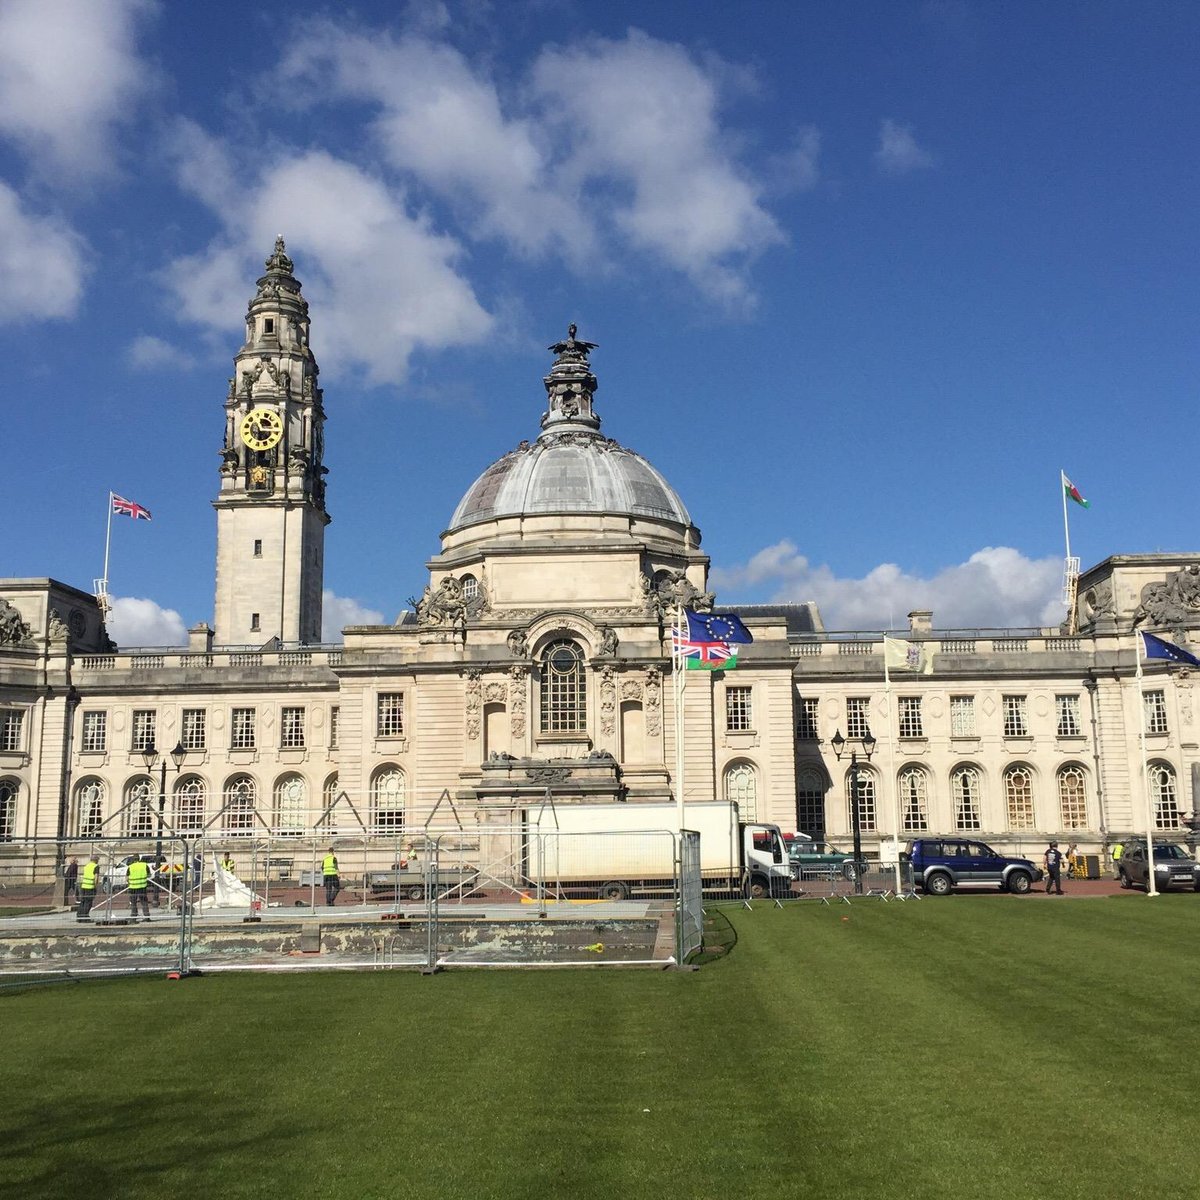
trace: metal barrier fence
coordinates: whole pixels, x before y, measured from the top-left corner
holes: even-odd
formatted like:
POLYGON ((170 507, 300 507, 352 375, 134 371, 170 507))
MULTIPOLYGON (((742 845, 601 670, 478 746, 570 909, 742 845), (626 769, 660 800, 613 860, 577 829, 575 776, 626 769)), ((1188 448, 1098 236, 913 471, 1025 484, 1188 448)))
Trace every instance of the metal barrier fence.
MULTIPOLYGON (((698 944, 694 931, 684 937, 679 836, 670 832, 568 834, 546 824, 513 826, 480 824, 345 837, 311 833, 254 837, 38 839, 0 844, 0 977, 260 969, 409 967, 429 971, 459 965, 673 965, 698 944), (95 874, 95 886, 82 901, 77 886, 95 874)), ((697 922, 694 898, 687 919, 697 922)))
POLYGON ((865 860, 857 871, 852 864, 843 864, 801 867, 793 875, 793 884, 790 898, 794 900, 815 900, 826 903, 835 902, 847 902, 856 897, 874 897, 885 901, 896 899, 903 901, 917 896, 911 863, 906 862, 886 864, 865 860))

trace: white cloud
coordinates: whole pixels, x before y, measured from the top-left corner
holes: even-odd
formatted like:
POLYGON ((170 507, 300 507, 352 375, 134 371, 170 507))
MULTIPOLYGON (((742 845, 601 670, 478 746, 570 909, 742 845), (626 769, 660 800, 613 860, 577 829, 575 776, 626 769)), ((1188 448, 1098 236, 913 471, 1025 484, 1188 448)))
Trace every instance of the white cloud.
POLYGON ((134 44, 137 21, 154 10, 148 0, 6 0, 0 7, 0 135, 7 135, 27 152, 38 174, 69 178, 105 174, 112 165, 114 128, 131 114, 139 97, 145 92, 153 73, 138 58, 134 44))
POLYGON ((743 271, 747 260, 784 237, 777 224, 759 202, 758 187, 725 147, 717 117, 720 98, 716 71, 705 72, 681 46, 653 39, 633 29, 623 41, 592 38, 565 49, 545 49, 534 67, 533 78, 546 115, 568 147, 562 178, 594 199, 593 210, 605 212, 636 248, 653 252, 712 296, 733 303, 749 298, 743 271))
POLYGON ((352 598, 336 596, 330 589, 324 589, 322 597, 322 641, 326 643, 342 642, 342 632, 345 627, 356 625, 378 625, 384 623, 383 613, 367 608, 352 598))
POLYGON ((86 274, 84 239, 67 224, 54 216, 37 216, 25 210, 17 194, 0 180, 0 321, 73 317, 78 307, 86 274))
POLYGON ((254 172, 239 186, 246 172, 232 169, 226 149, 191 126, 180 125, 176 145, 180 183, 210 207, 226 228, 204 252, 176 260, 162 273, 187 317, 217 330, 239 328, 251 290, 247 283, 249 264, 264 259, 280 231, 300 254, 296 272, 322 316, 314 328, 314 350, 329 373, 358 370, 373 384, 402 382, 413 351, 479 343, 490 335, 494 321, 456 268, 463 250, 456 240, 435 230, 425 216, 410 214, 404 191, 392 188, 358 167, 320 151, 255 158, 254 172), (197 169, 194 153, 226 179, 221 189, 211 187, 212 173, 197 169))
POLYGON ((933 156, 919 145, 910 126, 902 125, 887 117, 881 123, 878 146, 873 157, 878 168, 886 174, 900 175, 932 166, 934 161, 933 156))
POLYGON ((787 539, 758 552, 746 564, 712 571, 711 582, 729 598, 730 591, 751 588, 769 590, 771 603, 816 601, 828 630, 904 628, 908 611, 930 609, 937 628, 1057 627, 1065 615, 1060 596, 1062 563, 1058 558, 1030 559, 1010 547, 987 547, 971 555, 966 562, 944 568, 928 579, 913 575, 890 563, 880 564, 860 579, 838 578, 826 565, 815 566, 787 539))
POLYGON ((186 625, 179 613, 171 609, 164 609, 152 600, 139 598, 117 597, 112 601, 112 612, 107 623, 109 634, 121 648, 140 647, 162 647, 187 645, 186 625))
POLYGON ((194 357, 162 339, 151 335, 138 335, 127 349, 127 361, 132 368, 139 370, 152 371, 169 368, 184 370, 189 369, 195 365, 194 357))
POLYGON ((321 87, 332 87, 335 94, 373 102, 381 108, 372 128, 387 162, 461 206, 475 237, 499 237, 527 254, 552 248, 573 258, 588 251, 591 234, 571 197, 557 194, 548 175, 547 153, 535 122, 505 115, 496 85, 452 47, 420 38, 367 37, 346 33, 331 23, 322 25, 292 47, 280 71, 287 86, 301 85, 304 98, 319 98, 321 87))
POLYGON ((794 136, 792 147, 772 160, 771 182, 773 191, 780 192, 808 191, 816 186, 820 178, 820 160, 821 138, 820 132, 814 125, 799 127, 794 136))
MULTIPOLYGON (((715 298, 738 302, 748 299, 747 261, 784 235, 759 201, 760 186, 729 151, 718 119, 722 93, 736 74, 715 58, 699 64, 685 49, 632 30, 623 40, 593 38, 541 51, 527 80, 503 91, 485 71, 447 44, 426 38, 348 33, 330 21, 291 47, 279 73, 291 103, 311 104, 337 98, 365 100, 380 109, 372 128, 387 164, 450 202, 473 238, 497 238, 524 254, 556 253, 571 264, 595 268, 601 248, 649 252, 715 298)), ((803 131, 789 165, 794 186, 812 186, 819 140, 803 131)))

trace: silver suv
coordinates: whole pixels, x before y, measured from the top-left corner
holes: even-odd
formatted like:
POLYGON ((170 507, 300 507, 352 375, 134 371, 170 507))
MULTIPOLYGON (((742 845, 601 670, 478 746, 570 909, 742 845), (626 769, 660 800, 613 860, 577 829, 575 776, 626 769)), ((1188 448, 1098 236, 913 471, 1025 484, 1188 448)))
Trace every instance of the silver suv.
MULTIPOLYGON (((1178 887, 1200 892, 1200 867, 1181 845, 1173 843, 1155 843, 1153 852, 1156 889, 1163 891, 1178 887)), ((1148 888, 1150 882, 1145 841, 1132 841, 1125 844, 1118 866, 1120 887, 1128 889, 1135 885, 1148 888)))

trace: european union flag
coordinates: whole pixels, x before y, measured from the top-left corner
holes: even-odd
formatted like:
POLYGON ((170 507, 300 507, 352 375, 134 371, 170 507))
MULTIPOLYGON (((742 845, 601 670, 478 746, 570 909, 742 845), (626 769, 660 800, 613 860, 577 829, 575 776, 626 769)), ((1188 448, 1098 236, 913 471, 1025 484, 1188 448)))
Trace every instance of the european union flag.
POLYGON ((1166 659, 1191 666, 1200 667, 1200 659, 1178 646, 1170 642, 1143 631, 1141 635, 1144 645, 1144 653, 1146 658, 1166 659))
POLYGON ((688 610, 686 614, 688 623, 688 639, 693 642, 751 643, 753 639, 752 635, 737 615, 730 613, 699 613, 688 610))

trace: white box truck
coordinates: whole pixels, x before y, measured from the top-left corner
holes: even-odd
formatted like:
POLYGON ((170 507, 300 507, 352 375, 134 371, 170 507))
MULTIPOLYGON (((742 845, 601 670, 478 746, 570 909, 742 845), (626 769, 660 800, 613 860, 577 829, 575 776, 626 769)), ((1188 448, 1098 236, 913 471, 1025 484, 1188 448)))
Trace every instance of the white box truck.
MULTIPOLYGON (((675 877, 675 850, 681 815, 675 803, 635 803, 565 804, 527 810, 524 816, 523 868, 527 884, 559 887, 567 893, 616 900, 671 891, 675 877)), ((699 831, 702 886, 708 894, 723 892, 761 897, 788 894, 791 886, 790 867, 782 833, 775 824, 741 821, 735 802, 698 802, 685 805, 683 828, 699 831)))

